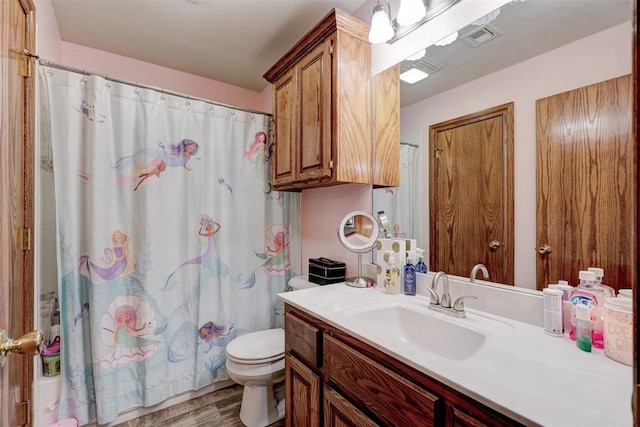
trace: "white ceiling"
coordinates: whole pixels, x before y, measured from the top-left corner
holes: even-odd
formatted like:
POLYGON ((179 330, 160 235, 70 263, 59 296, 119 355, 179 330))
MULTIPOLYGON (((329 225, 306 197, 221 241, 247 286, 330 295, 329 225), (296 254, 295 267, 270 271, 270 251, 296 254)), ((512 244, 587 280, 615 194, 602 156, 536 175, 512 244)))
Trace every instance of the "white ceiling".
MULTIPOLYGON (((374 0, 51 0, 63 41, 106 51, 260 92, 268 84, 261 76, 332 8, 337 7, 368 20, 374 0)), ((500 15, 491 24, 502 32, 502 36, 474 50, 459 40, 446 48, 432 47, 427 54, 445 67, 419 84, 401 86, 401 105, 407 105, 468 81, 631 19, 632 13, 631 0, 517 0, 502 8, 500 15)), ((397 13, 395 0, 391 0, 392 14, 397 13)), ((461 36, 471 30, 471 26, 460 31, 461 36)))
POLYGON ((352 14, 365 0, 51 0, 63 41, 98 49, 260 92, 268 84, 261 76, 335 6, 352 14))

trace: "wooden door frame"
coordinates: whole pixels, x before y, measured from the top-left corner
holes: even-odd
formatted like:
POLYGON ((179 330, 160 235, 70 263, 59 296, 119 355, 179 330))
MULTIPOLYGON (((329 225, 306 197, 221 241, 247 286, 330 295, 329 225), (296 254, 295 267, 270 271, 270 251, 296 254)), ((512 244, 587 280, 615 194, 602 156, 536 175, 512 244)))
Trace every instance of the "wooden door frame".
MULTIPOLYGON (((6 178, 16 177, 22 188, 13 188, 17 184, 12 180, 0 183, 0 200, 7 201, 18 200, 17 205, 10 203, 0 203, 0 220, 3 230, 8 231, 0 236, 0 266, 16 258, 20 259, 21 278, 20 283, 2 283, 7 287, 10 304, 9 312, 3 315, 2 322, 8 321, 8 325, 0 325, 7 330, 9 337, 15 338, 34 329, 34 266, 33 247, 34 213, 34 181, 35 165, 34 161, 35 141, 35 59, 9 45, 11 39, 10 34, 18 28, 12 23, 11 8, 14 6, 3 0, 0 10, 0 14, 3 25, 0 32, 2 39, 2 49, 0 82, 3 94, 0 115, 2 133, 0 137, 3 153, 9 146, 21 152, 22 164, 14 165, 15 159, 10 158, 0 159, 7 170, 6 178), (22 123, 23 134, 20 141, 11 141, 7 130, 11 125, 7 119, 10 95, 18 90, 24 93, 22 123), (23 78, 21 88, 14 88, 9 86, 9 75, 3 74, 13 70, 29 68, 32 76, 23 78), (18 217, 17 222, 9 219, 18 217), (25 241, 24 234, 30 234, 25 241)), ((2 403, 4 409, 9 409, 7 417, 16 422, 26 421, 26 425, 31 425, 32 415, 34 364, 31 357, 10 354, 3 372, 3 392, 18 390, 18 396, 9 398, 5 396, 2 403), (7 407, 11 403, 18 403, 17 408, 7 407), (4 381, 7 381, 9 390, 4 389, 4 381)), ((25 17, 24 28, 24 48, 29 53, 34 53, 36 44, 35 17, 35 7, 32 0, 16 0, 16 4, 22 8, 25 17)), ((2 275, 2 280, 8 279, 2 275)))
POLYGON ((634 234, 631 239, 636 242, 635 279, 633 306, 633 323, 635 342, 634 348, 633 365, 634 384, 632 402, 634 426, 640 426, 640 417, 638 413, 638 408, 640 405, 640 364, 638 361, 638 345, 640 342, 640 329, 638 326, 638 310, 640 307, 640 291, 639 287, 640 281, 640 241, 638 238, 638 231, 640 228, 640 219, 637 217, 640 210, 640 189, 638 185, 638 178, 640 175, 640 145, 638 141, 640 125, 640 48, 638 34, 638 22, 640 18, 638 6, 638 0, 634 0, 633 5, 632 57, 633 88, 632 131, 634 144, 635 160, 635 165, 634 176, 632 181, 636 191, 631 195, 636 198, 631 202, 635 209, 634 214, 635 219, 634 234))
MULTIPOLYGON (((507 266, 503 269, 506 280, 503 282, 513 285, 515 276, 514 255, 515 238, 514 233, 514 103, 510 102, 433 125, 429 126, 429 202, 430 240, 429 245, 431 249, 433 237, 435 233, 436 216, 434 208, 436 195, 434 174, 436 166, 436 159, 434 155, 436 136, 438 132, 444 131, 497 117, 503 117, 503 164, 505 173, 503 177, 503 183, 505 190, 505 196, 503 201, 504 231, 505 242, 501 242, 504 247, 503 261, 507 266)), ((430 265, 434 265, 433 258, 434 251, 430 250, 430 265)))

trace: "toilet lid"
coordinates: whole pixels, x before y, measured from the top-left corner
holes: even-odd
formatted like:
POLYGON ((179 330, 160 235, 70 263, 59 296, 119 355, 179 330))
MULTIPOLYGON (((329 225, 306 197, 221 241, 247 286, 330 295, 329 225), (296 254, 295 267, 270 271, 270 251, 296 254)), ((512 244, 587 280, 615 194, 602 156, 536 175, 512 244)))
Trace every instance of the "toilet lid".
POLYGON ((284 340, 284 330, 280 328, 253 332, 242 335, 234 339, 227 345, 226 350, 227 355, 235 359, 240 360, 254 361, 257 360, 271 359, 284 354, 285 345, 284 340))

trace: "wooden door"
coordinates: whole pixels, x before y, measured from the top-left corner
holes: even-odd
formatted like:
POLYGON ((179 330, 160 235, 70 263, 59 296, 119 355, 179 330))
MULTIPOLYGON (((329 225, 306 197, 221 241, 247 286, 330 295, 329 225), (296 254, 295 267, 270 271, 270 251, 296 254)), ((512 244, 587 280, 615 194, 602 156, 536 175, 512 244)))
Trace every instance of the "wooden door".
MULTIPOLYGON (((33 329, 33 257, 30 240, 27 236, 33 228, 33 133, 34 79, 28 75, 33 74, 35 67, 34 60, 23 52, 34 52, 35 42, 35 23, 33 3, 29 0, 3 0, 0 5, 2 54, 0 68, 0 91, 2 102, 0 109, 0 329, 6 330, 9 337, 16 338, 33 329)), ((4 368, 0 368, 0 425, 7 426, 30 424, 30 407, 33 377, 33 358, 17 355, 8 355, 4 368)))
POLYGON ((299 64, 300 94, 300 138, 297 156, 297 173, 299 181, 313 180, 331 177, 331 75, 331 64, 332 38, 324 42, 307 55, 299 64))
POLYGON ((490 281, 513 285, 514 276, 513 261, 514 252, 513 223, 513 102, 474 114, 431 126, 430 131, 430 269, 464 277, 468 277, 474 265, 481 263, 487 267, 490 281))
POLYGON ((537 256, 537 290, 560 280, 567 280, 574 285, 578 283, 578 272, 589 267, 599 267, 605 270, 604 282, 615 288, 630 288, 635 282, 635 267, 636 261, 633 219, 633 191, 634 140, 631 126, 633 93, 631 75, 621 77, 541 99, 536 101, 537 153, 537 245, 539 252, 537 256), (544 245, 551 249, 549 253, 544 253, 544 245))
POLYGON ((273 84, 274 118, 274 134, 275 144, 272 154, 272 184, 276 186, 294 182, 297 178, 295 173, 296 143, 298 139, 297 131, 298 127, 297 123, 298 105, 298 82, 296 70, 292 69, 273 84))

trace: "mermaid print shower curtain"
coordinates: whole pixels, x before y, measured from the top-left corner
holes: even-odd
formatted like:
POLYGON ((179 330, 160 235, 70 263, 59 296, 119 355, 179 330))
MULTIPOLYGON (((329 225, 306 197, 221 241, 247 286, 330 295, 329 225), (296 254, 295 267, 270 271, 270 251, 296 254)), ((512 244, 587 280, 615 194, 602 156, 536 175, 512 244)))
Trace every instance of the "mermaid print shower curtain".
POLYGON ((52 143, 57 217, 58 279, 62 333, 62 395, 59 408, 60 419, 76 417, 82 425, 94 420, 101 424, 111 422, 125 409, 157 404, 172 396, 227 379, 224 347, 234 338, 247 332, 283 326, 276 294, 284 290, 287 279, 300 271, 298 234, 299 200, 296 195, 271 191, 268 175, 270 117, 129 85, 41 65, 40 70, 40 138, 52 143))

